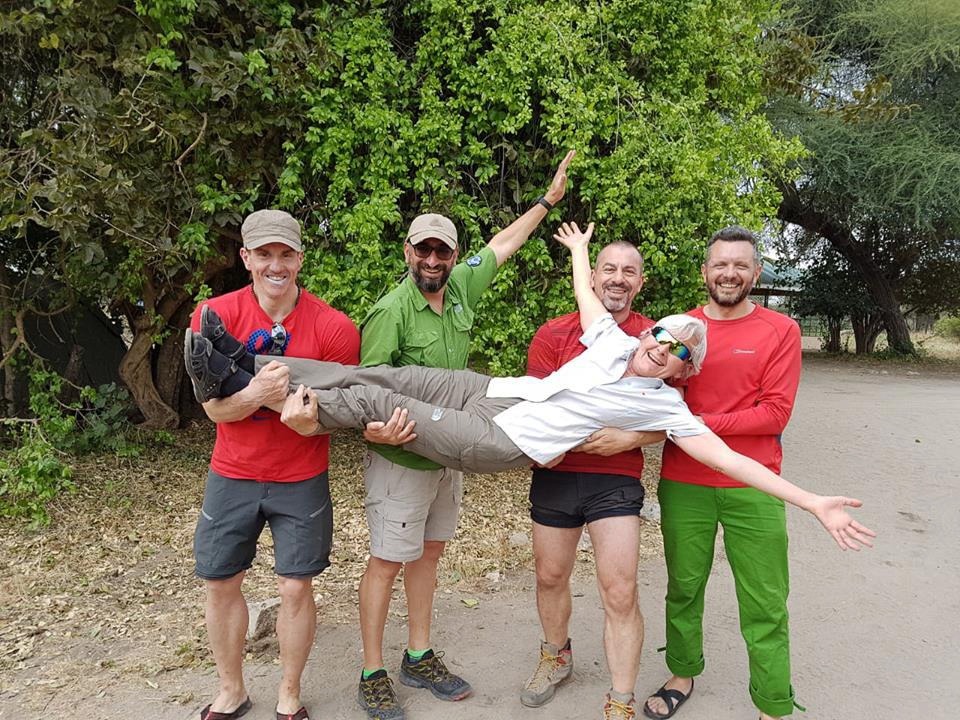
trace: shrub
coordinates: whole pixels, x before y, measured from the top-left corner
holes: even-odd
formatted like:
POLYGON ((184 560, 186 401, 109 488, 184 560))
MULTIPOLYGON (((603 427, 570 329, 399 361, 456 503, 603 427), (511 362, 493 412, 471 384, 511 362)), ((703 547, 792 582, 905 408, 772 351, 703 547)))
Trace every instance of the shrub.
POLYGON ((960 317, 956 316, 946 316, 937 320, 934 327, 937 333, 953 340, 960 341, 960 317))

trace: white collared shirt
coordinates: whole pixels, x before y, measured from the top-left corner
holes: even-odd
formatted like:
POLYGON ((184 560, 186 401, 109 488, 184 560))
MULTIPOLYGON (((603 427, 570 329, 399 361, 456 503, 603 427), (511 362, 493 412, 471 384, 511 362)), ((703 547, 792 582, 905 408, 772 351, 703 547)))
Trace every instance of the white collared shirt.
POLYGON ((668 437, 700 435, 708 429, 695 419, 676 390, 657 378, 623 377, 629 361, 640 345, 640 341, 625 334, 609 313, 597 319, 584 333, 580 340, 588 349, 547 377, 495 378, 489 383, 487 397, 516 397, 525 400, 494 416, 493 420, 524 453, 540 464, 545 463, 581 443, 594 431, 607 427, 639 431, 667 431, 668 437))

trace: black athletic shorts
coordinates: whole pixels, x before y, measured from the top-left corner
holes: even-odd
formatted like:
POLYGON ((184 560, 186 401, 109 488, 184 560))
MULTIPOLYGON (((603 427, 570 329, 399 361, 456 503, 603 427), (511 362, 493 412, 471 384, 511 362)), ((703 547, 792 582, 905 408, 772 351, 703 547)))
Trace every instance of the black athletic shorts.
POLYGON ((529 497, 531 504, 531 519, 541 525, 564 528, 576 528, 606 517, 639 515, 643 504, 644 489, 639 479, 626 475, 579 472, 563 472, 542 468, 534 468, 529 497))
POLYGON ((269 523, 274 545, 274 570, 279 576, 312 577, 328 567, 331 548, 333 519, 327 472, 299 482, 258 482, 254 480, 225 478, 210 469, 208 473, 203 502, 194 538, 194 550, 197 576, 207 579, 226 579, 251 567, 256 553, 257 541, 265 523, 269 523))

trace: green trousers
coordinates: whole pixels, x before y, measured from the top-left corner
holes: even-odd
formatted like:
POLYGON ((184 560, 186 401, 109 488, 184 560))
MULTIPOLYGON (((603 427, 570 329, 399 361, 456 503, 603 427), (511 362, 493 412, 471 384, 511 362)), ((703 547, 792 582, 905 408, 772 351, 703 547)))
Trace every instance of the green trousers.
POLYGON ((750 694, 756 708, 775 717, 790 714, 795 703, 790 677, 787 598, 789 590, 784 502, 751 488, 717 488, 677 482, 661 478, 658 491, 668 582, 666 601, 666 662, 671 673, 684 677, 698 676, 704 669, 702 626, 705 587, 711 571, 718 523, 723 526, 724 546, 734 579, 739 608, 740 628, 747 647, 750 670, 750 694))

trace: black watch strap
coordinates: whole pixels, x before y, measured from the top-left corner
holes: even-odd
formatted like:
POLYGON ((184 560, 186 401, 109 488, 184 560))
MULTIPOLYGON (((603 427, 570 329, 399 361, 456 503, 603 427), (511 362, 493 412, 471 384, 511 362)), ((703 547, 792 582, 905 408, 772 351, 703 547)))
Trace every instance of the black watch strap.
POLYGON ((545 196, 540 196, 537 200, 537 204, 542 205, 545 209, 549 211, 553 209, 554 205, 550 203, 550 202, 546 200, 545 196))

